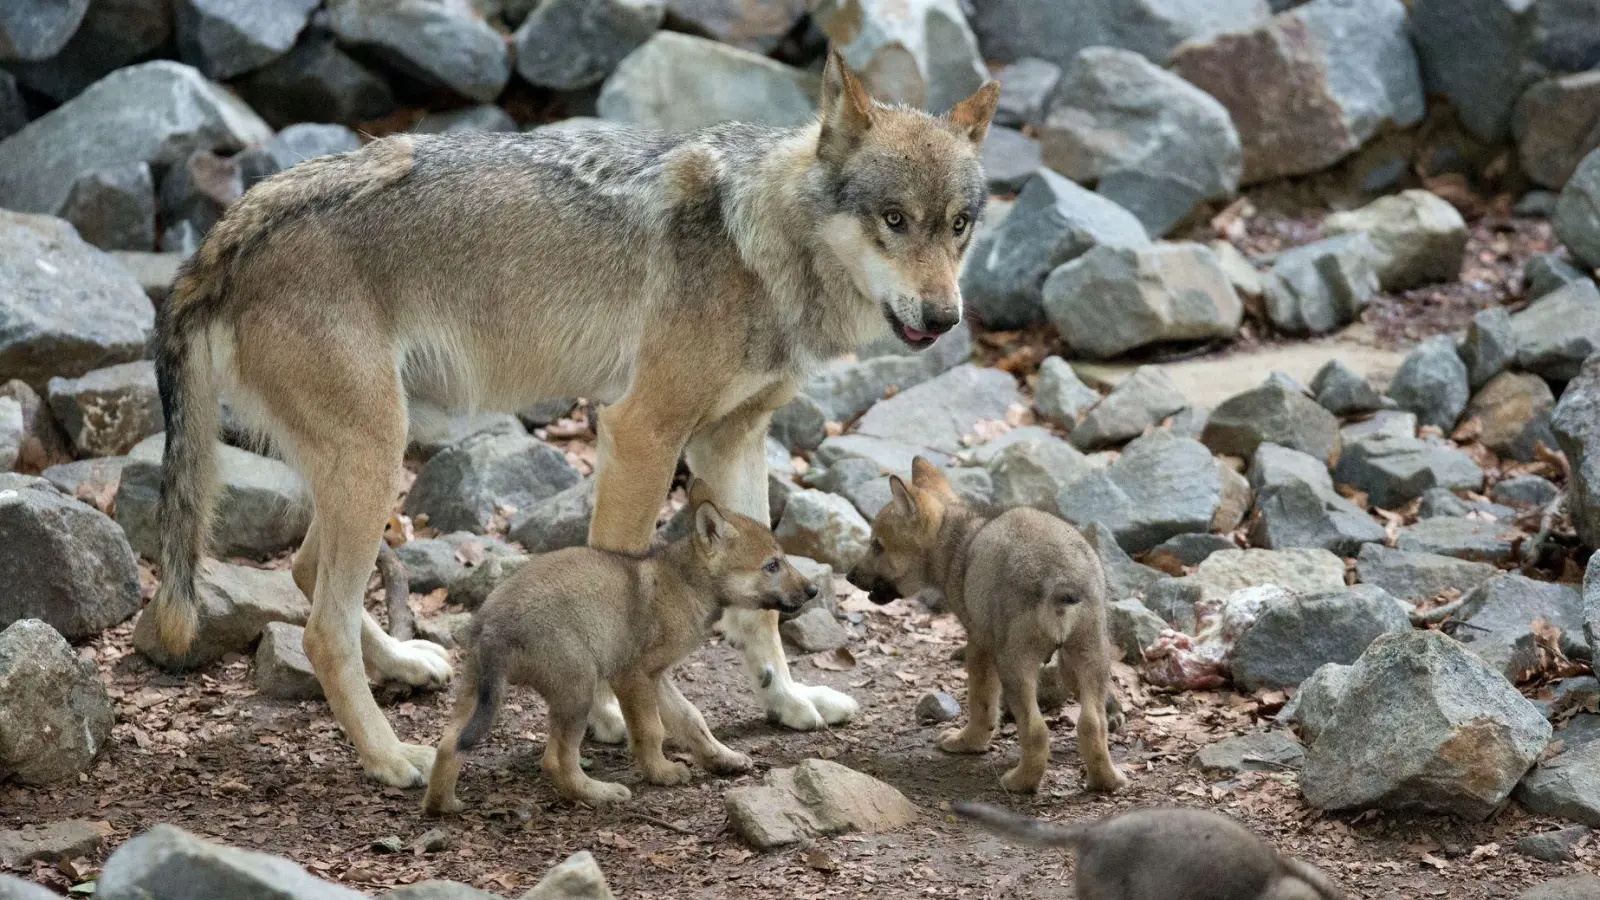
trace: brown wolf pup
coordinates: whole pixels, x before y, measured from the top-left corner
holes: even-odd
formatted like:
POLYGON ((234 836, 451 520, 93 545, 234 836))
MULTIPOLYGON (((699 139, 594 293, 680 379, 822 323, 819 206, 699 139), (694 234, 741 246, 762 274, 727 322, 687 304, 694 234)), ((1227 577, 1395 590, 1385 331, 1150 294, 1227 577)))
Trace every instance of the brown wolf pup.
POLYGON ((453 721, 442 737, 423 806, 430 815, 461 810, 455 795, 462 753, 476 746, 490 732, 508 681, 533 686, 546 701, 550 714, 543 768, 563 797, 593 805, 626 801, 632 796, 625 786, 590 779, 579 767, 579 748, 597 682, 605 680, 615 688, 627 725, 633 757, 651 783, 668 785, 688 782, 689 769, 662 754, 663 735, 688 748, 703 767, 717 774, 749 770, 751 760, 714 739, 697 709, 680 693, 665 672, 701 644, 724 609, 737 608, 796 613, 819 589, 793 568, 765 523, 718 509, 705 482, 695 479, 689 494, 693 525, 691 534, 651 555, 631 555, 585 548, 564 549, 533 558, 493 592, 474 618, 453 721))
POLYGON ((956 813, 1002 835, 1036 846, 1073 848, 1076 852, 1075 895, 1083 900, 1346 900, 1346 894, 1321 871, 1304 862, 1284 856, 1234 819, 1211 811, 1174 807, 1135 809, 1092 822, 1064 826, 1052 824, 982 803, 958 802, 951 805, 956 813))
POLYGON ((938 589, 967 632, 969 723, 940 737, 939 746, 949 752, 985 753, 1000 720, 999 700, 1003 697, 1017 724, 1021 745, 1021 761, 1000 779, 1007 791, 1036 792, 1049 763, 1051 736, 1038 708, 1037 689, 1041 666, 1060 648, 1062 666, 1075 686, 1082 709, 1076 733, 1089 789, 1115 792, 1128 782, 1111 761, 1107 744, 1106 703, 1110 687, 1110 647, 1105 628, 1107 586, 1103 569, 1092 549, 1077 530, 1053 515, 1021 507, 992 517, 968 507, 956 496, 942 473, 923 457, 913 460, 911 485, 891 475, 892 500, 873 520, 871 549, 847 578, 879 604, 929 588, 938 589))
MULTIPOLYGON (((818 122, 790 129, 731 123, 675 135, 621 126, 519 134, 395 135, 350 153, 307 160, 254 186, 223 218, 184 267, 158 323, 156 364, 167 429, 160 504, 162 581, 151 610, 165 645, 183 651, 196 629, 195 574, 213 504, 219 392, 306 476, 316 515, 295 564, 295 580, 313 601, 304 646, 334 714, 371 778, 399 787, 425 783, 435 749, 400 743, 374 699, 367 675, 436 688, 450 678, 449 658, 434 644, 395 641, 361 608, 393 498, 413 406, 515 411, 552 397, 582 396, 600 403, 597 498, 588 543, 616 551, 643 552, 680 456, 707 482, 720 507, 768 522, 764 440, 770 417, 822 363, 888 334, 921 350, 961 322, 960 264, 988 196, 979 154, 999 91, 991 81, 942 117, 875 103, 834 52, 825 71, 818 122)), ((799 730, 848 720, 859 707, 842 692, 792 681, 771 611, 734 609, 724 624, 770 717, 799 730)), ((615 700, 601 684, 590 725, 602 740, 624 735, 615 700)))

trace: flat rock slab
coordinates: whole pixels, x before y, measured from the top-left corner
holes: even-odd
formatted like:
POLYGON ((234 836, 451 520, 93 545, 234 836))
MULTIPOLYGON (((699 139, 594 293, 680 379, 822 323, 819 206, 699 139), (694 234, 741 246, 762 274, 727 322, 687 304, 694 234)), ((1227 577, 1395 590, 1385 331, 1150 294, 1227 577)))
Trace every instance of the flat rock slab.
POLYGON ((1494 565, 1433 554, 1392 549, 1375 544, 1367 544, 1362 547, 1357 559, 1357 576, 1360 583, 1376 585, 1392 595, 1413 605, 1430 601, 1449 593, 1459 598, 1500 573, 1494 565))
POLYGON ((1600 742, 1591 742, 1557 755, 1537 766, 1519 784, 1515 798, 1532 812, 1563 817, 1593 827, 1600 826, 1600 742))
POLYGON ((0 831, 0 867, 16 869, 25 867, 35 861, 53 863, 62 862, 82 856, 93 856, 99 853, 104 841, 111 833, 110 822, 73 820, 24 827, 19 830, 0 831))
POLYGON ((1223 550, 1210 554, 1199 566, 1193 577, 1225 594, 1259 585, 1272 584, 1291 592, 1310 593, 1341 590, 1344 586, 1344 562, 1329 551, 1319 549, 1296 548, 1283 550, 1239 549, 1223 550))
POLYGON ((1233 775, 1243 772, 1279 772, 1301 768, 1304 758, 1304 749, 1298 740, 1280 731, 1229 737, 1203 747, 1194 756, 1194 764, 1205 771, 1233 775))
POLYGON ((96 897, 102 900, 147 900, 153 896, 168 900, 217 900, 221 898, 293 898, 297 900, 360 900, 363 894, 319 880, 291 861, 263 853, 242 850, 206 841, 175 826, 160 824, 123 844, 106 862, 97 883, 96 897))
POLYGON ((732 788, 725 797, 731 827, 744 840, 762 851, 796 843, 815 835, 857 831, 872 833, 896 830, 917 820, 917 808, 895 788, 837 763, 809 758, 793 768, 769 770, 763 785, 732 788))

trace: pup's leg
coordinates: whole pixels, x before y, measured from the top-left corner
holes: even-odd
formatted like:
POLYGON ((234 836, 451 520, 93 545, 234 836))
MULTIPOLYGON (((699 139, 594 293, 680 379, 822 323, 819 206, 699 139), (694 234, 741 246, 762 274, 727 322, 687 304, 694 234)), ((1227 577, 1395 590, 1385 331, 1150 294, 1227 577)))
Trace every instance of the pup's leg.
POLYGON ((663 674, 657 681, 657 700, 661 718, 668 738, 691 752, 699 764, 708 771, 717 774, 735 774, 750 770, 754 765, 749 757, 725 746, 712 735, 699 710, 683 696, 669 675, 663 674))
POLYGON ((1127 785, 1128 780, 1115 766, 1109 754, 1107 706, 1110 695, 1109 647, 1097 655, 1093 647, 1094 642, 1088 641, 1089 646, 1069 646, 1062 651, 1076 686, 1081 710, 1077 727, 1077 742, 1086 773, 1086 786, 1091 790, 1113 792, 1127 785))
POLYGON ((616 680, 615 688, 627 723, 634 760, 650 783, 661 785, 685 784, 693 778, 690 769, 682 763, 666 759, 663 753, 664 726, 657 707, 657 687, 655 680, 642 673, 629 673, 616 680))
POLYGON ((423 811, 427 815, 455 814, 465 807, 455 794, 463 759, 456 748, 461 732, 472 717, 477 705, 479 673, 476 654, 471 652, 465 661, 461 676, 457 683, 457 690, 451 722, 446 728, 436 749, 436 757, 423 803, 423 811))
POLYGON ((1048 767, 1050 755, 1050 731, 1038 708, 1037 695, 1038 663, 1026 660, 1005 660, 1000 663, 1000 678, 1004 697, 1017 725, 1021 754, 1019 763, 1001 777, 1002 787, 1009 791, 1030 793, 1036 791, 1048 767))
MULTIPOLYGON (((742 650, 746 670, 770 718, 796 730, 810 730, 850 720, 860 707, 850 696, 821 685, 806 685, 792 680, 779 635, 776 612, 728 609, 722 618, 729 640, 742 650)), ((697 432, 688 443, 687 456, 691 471, 708 482, 716 501, 763 523, 770 522, 764 445, 771 409, 751 407, 697 432)))
POLYGON ((941 736, 938 746, 944 751, 959 753, 981 753, 987 750, 998 725, 1001 688, 994 655, 990 649, 969 642, 966 657, 966 667, 968 675, 968 722, 964 729, 950 729, 941 736))
MULTIPOLYGON (((648 393, 654 380, 642 373, 636 380, 636 386, 620 403, 599 410, 597 428, 596 502, 587 540, 590 546, 633 553, 647 549, 654 534, 656 516, 668 492, 674 470, 692 424, 691 411, 678 398, 648 393)), ((610 687, 599 681, 589 705, 589 725, 595 739, 617 744, 627 736, 622 714, 610 687)))
POLYGON ((626 802, 631 799, 631 791, 623 785, 595 780, 582 771, 580 760, 580 748, 593 691, 592 682, 573 686, 566 695, 546 695, 549 712, 548 738, 541 766, 560 795, 570 800, 594 806, 626 802))

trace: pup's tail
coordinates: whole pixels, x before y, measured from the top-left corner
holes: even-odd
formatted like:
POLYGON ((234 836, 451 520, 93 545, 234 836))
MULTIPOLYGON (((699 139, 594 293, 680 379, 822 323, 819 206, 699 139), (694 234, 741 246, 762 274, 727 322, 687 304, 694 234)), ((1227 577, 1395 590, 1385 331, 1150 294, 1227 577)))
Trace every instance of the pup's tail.
POLYGON ((966 801, 952 803, 952 809, 961 817, 975 822, 993 832, 1026 844, 1050 847, 1075 847, 1087 830, 1087 825, 1062 826, 1015 813, 993 805, 966 801))
POLYGON ((503 656, 491 641, 479 641, 467 663, 476 669, 476 704, 468 721, 459 733, 456 746, 458 752, 466 752, 476 747, 491 731, 499 708, 503 702, 506 682, 503 656))
POLYGON ((154 616, 159 642, 174 656, 186 655, 198 628, 198 606, 195 578, 208 533, 214 503, 216 462, 215 444, 220 422, 219 387, 205 332, 204 313, 216 294, 217 280, 195 264, 196 254, 179 278, 161 316, 155 342, 155 368, 165 423, 165 435, 158 514, 162 579, 148 613, 154 616))

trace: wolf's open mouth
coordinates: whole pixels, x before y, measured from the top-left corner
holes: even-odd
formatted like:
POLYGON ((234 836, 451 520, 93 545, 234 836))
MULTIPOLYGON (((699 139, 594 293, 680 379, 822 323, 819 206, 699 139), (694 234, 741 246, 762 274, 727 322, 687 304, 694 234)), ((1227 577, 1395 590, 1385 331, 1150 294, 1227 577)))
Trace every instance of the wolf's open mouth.
POLYGON ((939 338, 939 334, 913 328, 903 323, 886 303, 883 307, 883 313, 891 328, 902 342, 915 349, 924 349, 930 346, 939 338))

